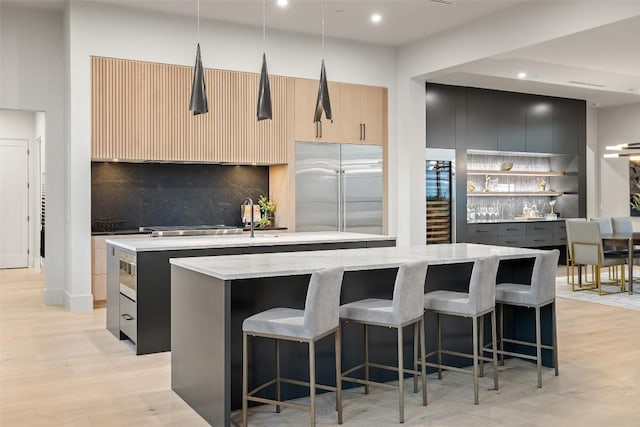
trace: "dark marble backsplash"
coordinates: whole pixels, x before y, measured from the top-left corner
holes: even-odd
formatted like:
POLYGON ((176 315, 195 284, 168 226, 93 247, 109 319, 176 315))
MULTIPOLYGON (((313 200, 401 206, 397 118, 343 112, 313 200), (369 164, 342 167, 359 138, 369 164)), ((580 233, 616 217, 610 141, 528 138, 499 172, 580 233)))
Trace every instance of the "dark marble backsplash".
POLYGON ((127 221, 116 226, 118 230, 136 229, 141 226, 164 225, 208 225, 217 224, 241 226, 240 206, 246 197, 250 197, 256 202, 260 194, 268 195, 269 185, 269 168, 264 166, 241 166, 198 164, 167 164, 94 162, 91 166, 91 201, 92 231, 101 231, 96 229, 96 220, 105 219, 121 219, 127 221))

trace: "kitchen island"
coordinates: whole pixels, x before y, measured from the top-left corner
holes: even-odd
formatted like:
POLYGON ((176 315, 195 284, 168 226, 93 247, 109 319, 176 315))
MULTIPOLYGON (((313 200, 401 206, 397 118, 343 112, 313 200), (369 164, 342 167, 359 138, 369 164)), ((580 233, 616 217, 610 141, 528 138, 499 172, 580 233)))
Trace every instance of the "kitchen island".
POLYGON ((171 350, 170 258, 284 252, 312 251, 334 249, 370 248, 384 246, 395 246, 395 238, 387 236, 342 232, 274 233, 257 235, 252 239, 248 234, 208 236, 170 237, 145 237, 125 239, 107 239, 107 329, 119 339, 131 339, 138 355, 171 350))
MULTIPOLYGON (((424 292, 438 289, 467 290, 473 261, 495 254, 501 259, 497 280, 529 283, 534 259, 539 250, 460 243, 411 247, 365 248, 361 249, 177 259, 171 259, 172 361, 172 389, 211 424, 230 426, 230 411, 240 408, 241 402, 242 361, 242 321, 253 314, 277 306, 303 308, 310 274, 319 269, 340 266, 345 268, 341 297, 341 304, 365 298, 391 298, 396 271, 401 264, 424 258, 430 262, 424 292)), ((249 368, 250 383, 257 384, 270 379, 275 369, 273 344, 254 339, 250 348, 252 363, 249 368)), ((306 347, 292 343, 281 343, 282 377, 303 379, 308 377, 308 366, 295 360, 307 360, 306 347)), ((533 315, 525 310, 505 310, 505 334, 527 341, 532 338, 533 315), (514 318, 518 321, 518 329, 514 328, 514 318)), ((343 331, 343 369, 362 362, 363 331, 347 324, 343 331)), ((464 319, 447 319, 445 325, 447 348, 468 353, 471 348, 470 329, 464 319)), ((377 330, 370 335, 370 347, 376 349, 376 363, 394 364, 396 355, 396 334, 384 330, 377 330)), ((317 343, 317 375, 319 384, 335 384, 335 377, 332 339, 317 343)), ((406 327, 405 366, 413 366, 412 331, 406 327)), ((551 313, 543 310, 543 342, 551 342, 551 313)), ((426 317, 427 345, 433 347, 436 335, 434 318, 426 317)), ((395 373, 374 373, 371 378, 388 381, 393 380, 395 373)), ((301 396, 299 390, 282 389, 283 399, 301 396)), ((551 353, 543 353, 543 362, 547 365, 552 363, 551 353)), ((456 364, 444 356, 444 363, 456 364)))

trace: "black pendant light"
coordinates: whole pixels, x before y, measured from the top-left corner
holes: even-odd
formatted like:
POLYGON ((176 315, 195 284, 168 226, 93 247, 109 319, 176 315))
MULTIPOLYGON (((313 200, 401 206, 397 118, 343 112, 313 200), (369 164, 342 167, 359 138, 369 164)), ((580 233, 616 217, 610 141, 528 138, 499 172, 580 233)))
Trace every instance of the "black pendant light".
MULTIPOLYGON (((266 60, 266 53, 263 52, 262 64, 260 80, 258 92, 257 113, 257 120, 259 121, 267 119, 272 120, 272 107, 269 78, 266 60)), ((263 0, 263 44, 266 44, 266 0, 263 0)))
POLYGON ((202 64, 199 40, 200 31, 199 18, 199 0, 197 0, 197 16, 198 38, 196 57, 194 68, 191 97, 189 110, 195 115, 204 114, 208 112, 208 105, 206 91, 206 86, 204 72, 202 64))
POLYGON ((324 0, 322 2, 322 60, 320 78, 317 98, 314 115, 314 122, 320 122, 323 111, 327 120, 332 120, 332 115, 330 99, 326 74, 324 55, 324 31, 325 33, 324 18, 325 3, 324 0))

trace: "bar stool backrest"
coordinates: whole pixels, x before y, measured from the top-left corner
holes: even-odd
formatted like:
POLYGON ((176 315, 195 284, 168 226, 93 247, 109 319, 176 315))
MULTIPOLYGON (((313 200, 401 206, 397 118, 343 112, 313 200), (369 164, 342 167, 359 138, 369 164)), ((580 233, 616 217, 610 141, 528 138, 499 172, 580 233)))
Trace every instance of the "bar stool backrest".
POLYGON ((396 321, 402 324, 420 318, 424 313, 424 292, 427 269, 428 265, 427 261, 417 261, 404 264, 399 267, 394 286, 393 298, 392 305, 393 315, 396 321))
POLYGON ((591 218, 591 221, 597 222, 600 226, 600 233, 607 234, 611 234, 614 232, 613 229, 612 219, 609 217, 604 217, 600 218, 591 218))
POLYGON ((495 295, 496 279, 499 260, 498 256, 493 256, 475 261, 472 272, 469 287, 469 303, 475 308, 475 312, 480 313, 485 312, 495 307, 495 295))
POLYGON ((533 293, 534 299, 540 303, 551 301, 555 298, 555 274, 558 263, 560 252, 556 249, 536 255, 531 280, 531 292, 533 293))
POLYGON ((304 314, 304 328, 311 332, 310 336, 320 336, 338 327, 339 323, 339 313, 340 295, 344 270, 341 266, 317 271, 312 274, 310 280, 306 298, 304 314))
POLYGON ((630 217, 612 217, 613 230, 615 234, 629 235, 633 234, 633 225, 630 217))
POLYGON ((604 259, 604 255, 602 249, 602 241, 600 235, 600 226, 598 222, 594 221, 587 221, 583 222, 576 222, 571 225, 572 231, 572 243, 574 252, 572 255, 575 264, 590 265, 601 265, 604 259), (598 251, 600 254, 600 260, 598 257, 598 251))

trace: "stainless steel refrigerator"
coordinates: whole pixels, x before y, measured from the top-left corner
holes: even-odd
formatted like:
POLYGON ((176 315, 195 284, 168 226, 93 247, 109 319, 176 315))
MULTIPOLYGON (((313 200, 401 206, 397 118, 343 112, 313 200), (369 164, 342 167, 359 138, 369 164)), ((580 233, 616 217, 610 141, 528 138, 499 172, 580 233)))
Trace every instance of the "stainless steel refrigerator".
POLYGON ((337 144, 297 142, 295 148, 296 188, 296 231, 344 231, 377 234, 382 234, 383 228, 383 154, 381 146, 354 144, 337 144))

